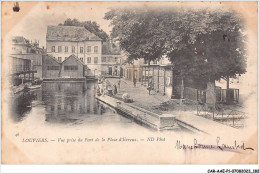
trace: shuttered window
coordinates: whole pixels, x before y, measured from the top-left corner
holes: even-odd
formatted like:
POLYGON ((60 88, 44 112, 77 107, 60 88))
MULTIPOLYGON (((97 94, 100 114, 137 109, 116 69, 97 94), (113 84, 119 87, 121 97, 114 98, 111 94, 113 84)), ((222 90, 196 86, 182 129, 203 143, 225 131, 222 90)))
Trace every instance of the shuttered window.
POLYGON ((78 70, 78 66, 64 66, 64 70, 78 70))

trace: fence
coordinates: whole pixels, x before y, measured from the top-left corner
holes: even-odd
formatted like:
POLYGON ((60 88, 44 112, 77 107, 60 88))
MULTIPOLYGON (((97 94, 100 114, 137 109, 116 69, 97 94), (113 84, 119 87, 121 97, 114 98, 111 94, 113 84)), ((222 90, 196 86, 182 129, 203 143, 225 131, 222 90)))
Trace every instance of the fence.
POLYGON ((233 108, 227 107, 222 104, 218 103, 215 104, 215 106, 208 104, 202 103, 204 104, 198 104, 197 107, 197 115, 200 116, 205 117, 203 118, 213 119, 213 121, 216 121, 221 123, 235 128, 239 128, 244 127, 246 117, 246 113, 233 108))
POLYGON ((201 90, 189 87, 185 87, 184 90, 184 98, 190 100, 194 101, 198 101, 200 103, 206 103, 206 92, 205 90, 201 90))
POLYGON ((235 89, 231 88, 227 90, 228 89, 221 89, 220 87, 216 87, 216 98, 217 102, 229 104, 237 104, 239 101, 239 89, 235 89))

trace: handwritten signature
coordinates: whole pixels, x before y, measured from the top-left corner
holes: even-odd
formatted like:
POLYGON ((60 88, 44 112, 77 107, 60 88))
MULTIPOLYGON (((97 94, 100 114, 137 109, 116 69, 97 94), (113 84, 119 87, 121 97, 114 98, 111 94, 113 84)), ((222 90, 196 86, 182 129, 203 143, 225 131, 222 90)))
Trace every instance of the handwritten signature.
POLYGON ((217 137, 216 139, 216 143, 215 145, 211 145, 203 144, 199 143, 197 139, 195 137, 192 145, 180 143, 182 142, 179 140, 176 141, 176 143, 175 148, 179 150, 181 149, 185 150, 202 149, 218 150, 225 151, 237 152, 239 150, 253 150, 254 152, 254 149, 250 147, 246 147, 246 146, 244 142, 238 143, 236 139, 233 144, 229 144, 221 143, 220 138, 221 137, 217 137))

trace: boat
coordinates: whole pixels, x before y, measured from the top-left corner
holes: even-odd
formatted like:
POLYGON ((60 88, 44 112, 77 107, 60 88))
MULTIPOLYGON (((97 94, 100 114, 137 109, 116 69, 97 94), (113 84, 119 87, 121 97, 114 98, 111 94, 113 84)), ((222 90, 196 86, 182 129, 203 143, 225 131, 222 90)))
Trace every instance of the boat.
POLYGON ((41 87, 41 85, 33 85, 28 87, 30 89, 36 89, 41 87))
POLYGON ((27 91, 37 89, 41 87, 41 85, 37 85, 27 86, 27 84, 24 88, 24 91, 27 91))

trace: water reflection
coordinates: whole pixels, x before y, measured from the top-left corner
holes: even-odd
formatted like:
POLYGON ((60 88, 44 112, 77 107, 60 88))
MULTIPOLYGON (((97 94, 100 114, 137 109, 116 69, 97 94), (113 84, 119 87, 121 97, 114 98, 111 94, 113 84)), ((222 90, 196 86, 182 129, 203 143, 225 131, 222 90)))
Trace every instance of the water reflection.
POLYGON ((34 91, 31 91, 14 96, 14 106, 12 110, 14 111, 14 120, 17 122, 22 121, 24 117, 28 116, 32 113, 32 109, 36 110, 37 115, 39 108, 44 108, 44 120, 49 123, 70 123, 81 124, 84 122, 88 123, 92 122, 101 123, 105 123, 105 124, 114 122, 131 123, 132 121, 120 116, 114 111, 110 108, 99 102, 95 99, 95 84, 91 81, 85 82, 44 82, 41 87, 41 88, 34 91))
POLYGON ((60 122, 64 123, 77 121, 81 117, 86 117, 92 115, 102 115, 104 109, 95 99, 95 91, 94 87, 95 87, 94 83, 84 83, 79 82, 75 83, 43 83, 42 87, 42 91, 43 101, 46 108, 46 121, 51 122, 60 122))
POLYGON ((26 115, 26 114, 30 112, 32 108, 33 101, 39 99, 40 97, 40 96, 39 92, 35 91, 31 91, 29 92, 25 92, 17 94, 14 96, 13 97, 12 104, 10 105, 11 109, 11 114, 13 117, 14 121, 18 122, 22 120, 26 115))

